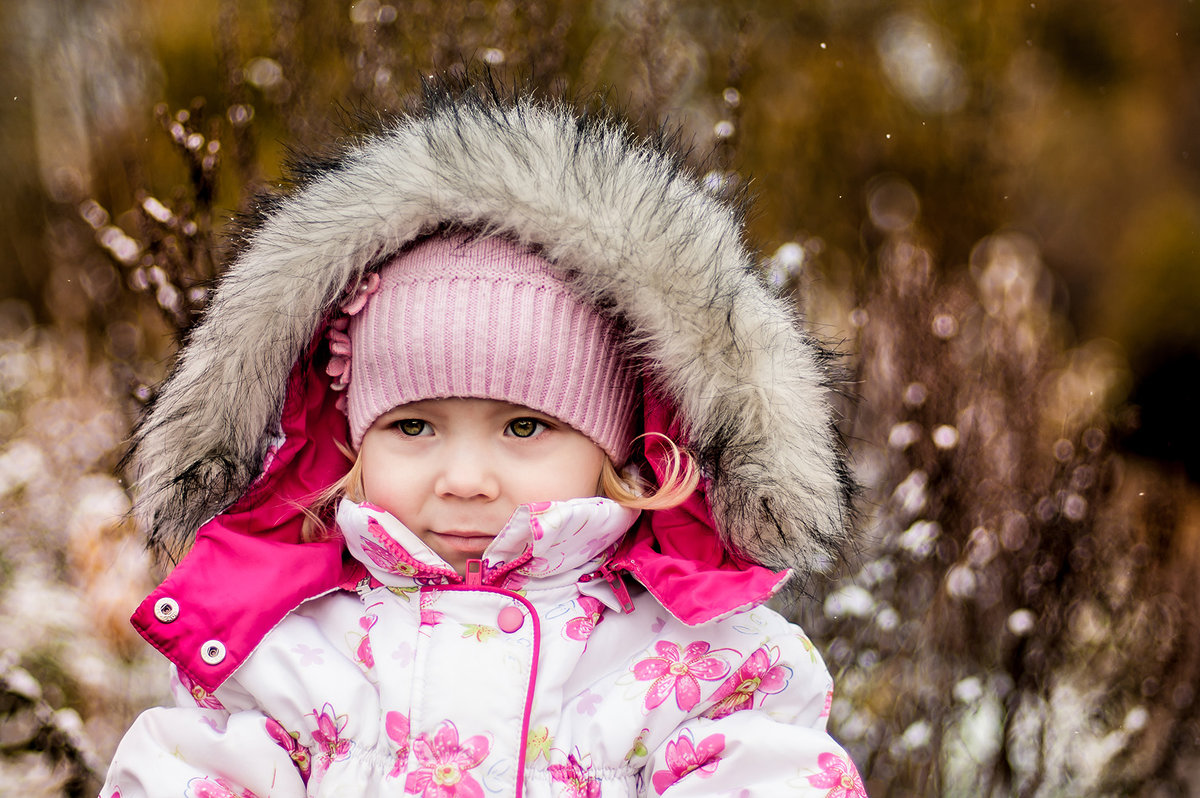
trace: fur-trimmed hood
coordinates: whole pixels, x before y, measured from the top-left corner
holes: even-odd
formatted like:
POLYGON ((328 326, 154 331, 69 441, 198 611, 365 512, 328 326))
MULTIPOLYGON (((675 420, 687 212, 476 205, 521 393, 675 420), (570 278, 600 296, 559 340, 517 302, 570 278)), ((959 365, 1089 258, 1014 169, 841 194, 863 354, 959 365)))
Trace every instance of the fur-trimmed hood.
POLYGON ((578 293, 618 320, 646 385, 673 411, 680 436, 701 464, 712 517, 727 550, 760 564, 803 574, 822 569, 846 542, 851 485, 828 400, 827 356, 800 328, 792 305, 768 291, 758 274, 755 255, 744 243, 740 208, 714 196, 664 143, 642 139, 612 116, 580 116, 566 104, 523 97, 506 100, 487 87, 427 87, 424 105, 318 164, 299 167, 295 190, 262 203, 256 224, 247 228, 201 322, 192 331, 175 367, 134 436, 135 512, 155 549, 175 553, 183 549, 201 524, 240 498, 260 473, 280 430, 280 418, 297 363, 313 356, 314 342, 344 292, 407 243, 447 224, 506 236, 538 248, 578 293))

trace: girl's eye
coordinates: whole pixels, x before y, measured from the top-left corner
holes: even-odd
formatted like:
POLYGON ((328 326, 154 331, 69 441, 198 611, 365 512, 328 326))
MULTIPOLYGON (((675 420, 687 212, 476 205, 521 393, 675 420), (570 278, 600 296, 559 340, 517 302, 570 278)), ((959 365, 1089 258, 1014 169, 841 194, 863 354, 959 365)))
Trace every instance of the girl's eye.
POLYGON ((419 436, 425 433, 428 428, 427 422, 419 419, 402 419, 395 423, 397 427, 404 435, 411 436, 419 436))
POLYGON ((534 418, 518 418, 509 422, 508 427, 508 431, 514 436, 520 438, 531 438, 547 426, 543 422, 534 418))

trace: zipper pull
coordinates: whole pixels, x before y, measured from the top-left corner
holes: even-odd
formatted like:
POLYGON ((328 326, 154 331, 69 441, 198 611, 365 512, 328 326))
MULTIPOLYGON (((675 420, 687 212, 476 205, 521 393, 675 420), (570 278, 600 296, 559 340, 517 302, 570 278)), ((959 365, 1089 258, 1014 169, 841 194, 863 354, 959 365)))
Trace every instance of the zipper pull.
POLYGON ((482 585, 483 562, 481 559, 468 559, 466 562, 465 575, 465 585, 469 587, 478 587, 482 585))
POLYGON ((612 588, 623 613, 628 614, 632 613, 635 607, 633 602, 620 573, 612 570, 606 564, 600 566, 600 573, 612 588))

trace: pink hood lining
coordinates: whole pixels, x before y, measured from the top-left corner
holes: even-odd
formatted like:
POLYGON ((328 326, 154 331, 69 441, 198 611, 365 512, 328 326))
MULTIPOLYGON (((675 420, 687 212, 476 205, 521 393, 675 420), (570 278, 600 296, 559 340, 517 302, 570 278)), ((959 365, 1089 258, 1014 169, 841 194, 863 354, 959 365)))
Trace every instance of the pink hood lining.
MULTIPOLYGON (((335 407, 338 396, 320 364, 302 361, 293 368, 281 417, 282 446, 267 458, 265 472, 240 500, 199 528, 194 546, 163 583, 140 604, 130 620, 141 635, 199 686, 211 693, 234 672, 270 630, 301 603, 336 590, 350 588, 366 575, 366 568, 347 555, 340 537, 302 544, 303 505, 344 474, 349 464, 334 442, 348 440, 347 418, 335 407), (156 617, 155 606, 164 597, 176 601, 179 616, 168 622, 156 617), (205 662, 200 653, 211 641, 220 641, 226 654, 217 663, 205 662)), ((646 512, 608 565, 629 572, 680 621, 693 627, 760 603, 776 593, 791 575, 737 559, 723 549, 702 488, 676 509, 646 512)), ((667 433, 680 440, 674 408, 650 390, 644 393, 645 431, 667 433)), ((647 458, 658 477, 663 467, 652 443, 647 458)))

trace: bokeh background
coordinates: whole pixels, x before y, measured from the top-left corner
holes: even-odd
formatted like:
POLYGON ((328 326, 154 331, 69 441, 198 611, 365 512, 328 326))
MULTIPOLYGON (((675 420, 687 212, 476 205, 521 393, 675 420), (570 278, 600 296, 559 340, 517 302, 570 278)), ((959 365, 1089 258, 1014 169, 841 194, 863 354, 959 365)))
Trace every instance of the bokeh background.
POLYGON ((839 685, 830 725, 854 756, 872 795, 1200 795, 1200 659, 1196 380, 1200 340, 1200 12, 1193 0, 528 0, 0 0, 0 688, 0 795, 92 795, 120 734, 138 711, 165 698, 166 669, 125 620, 167 564, 150 562, 129 519, 122 444, 221 269, 222 230, 253 193, 276 186, 288 151, 328 145, 373 113, 402 106, 424 73, 484 63, 498 76, 584 97, 598 90, 648 131, 667 120, 693 148, 696 166, 714 192, 749 190, 754 199, 746 233, 762 253, 763 278, 794 298, 815 333, 839 349, 847 380, 840 402, 862 492, 860 545, 786 608, 812 633, 839 685))

